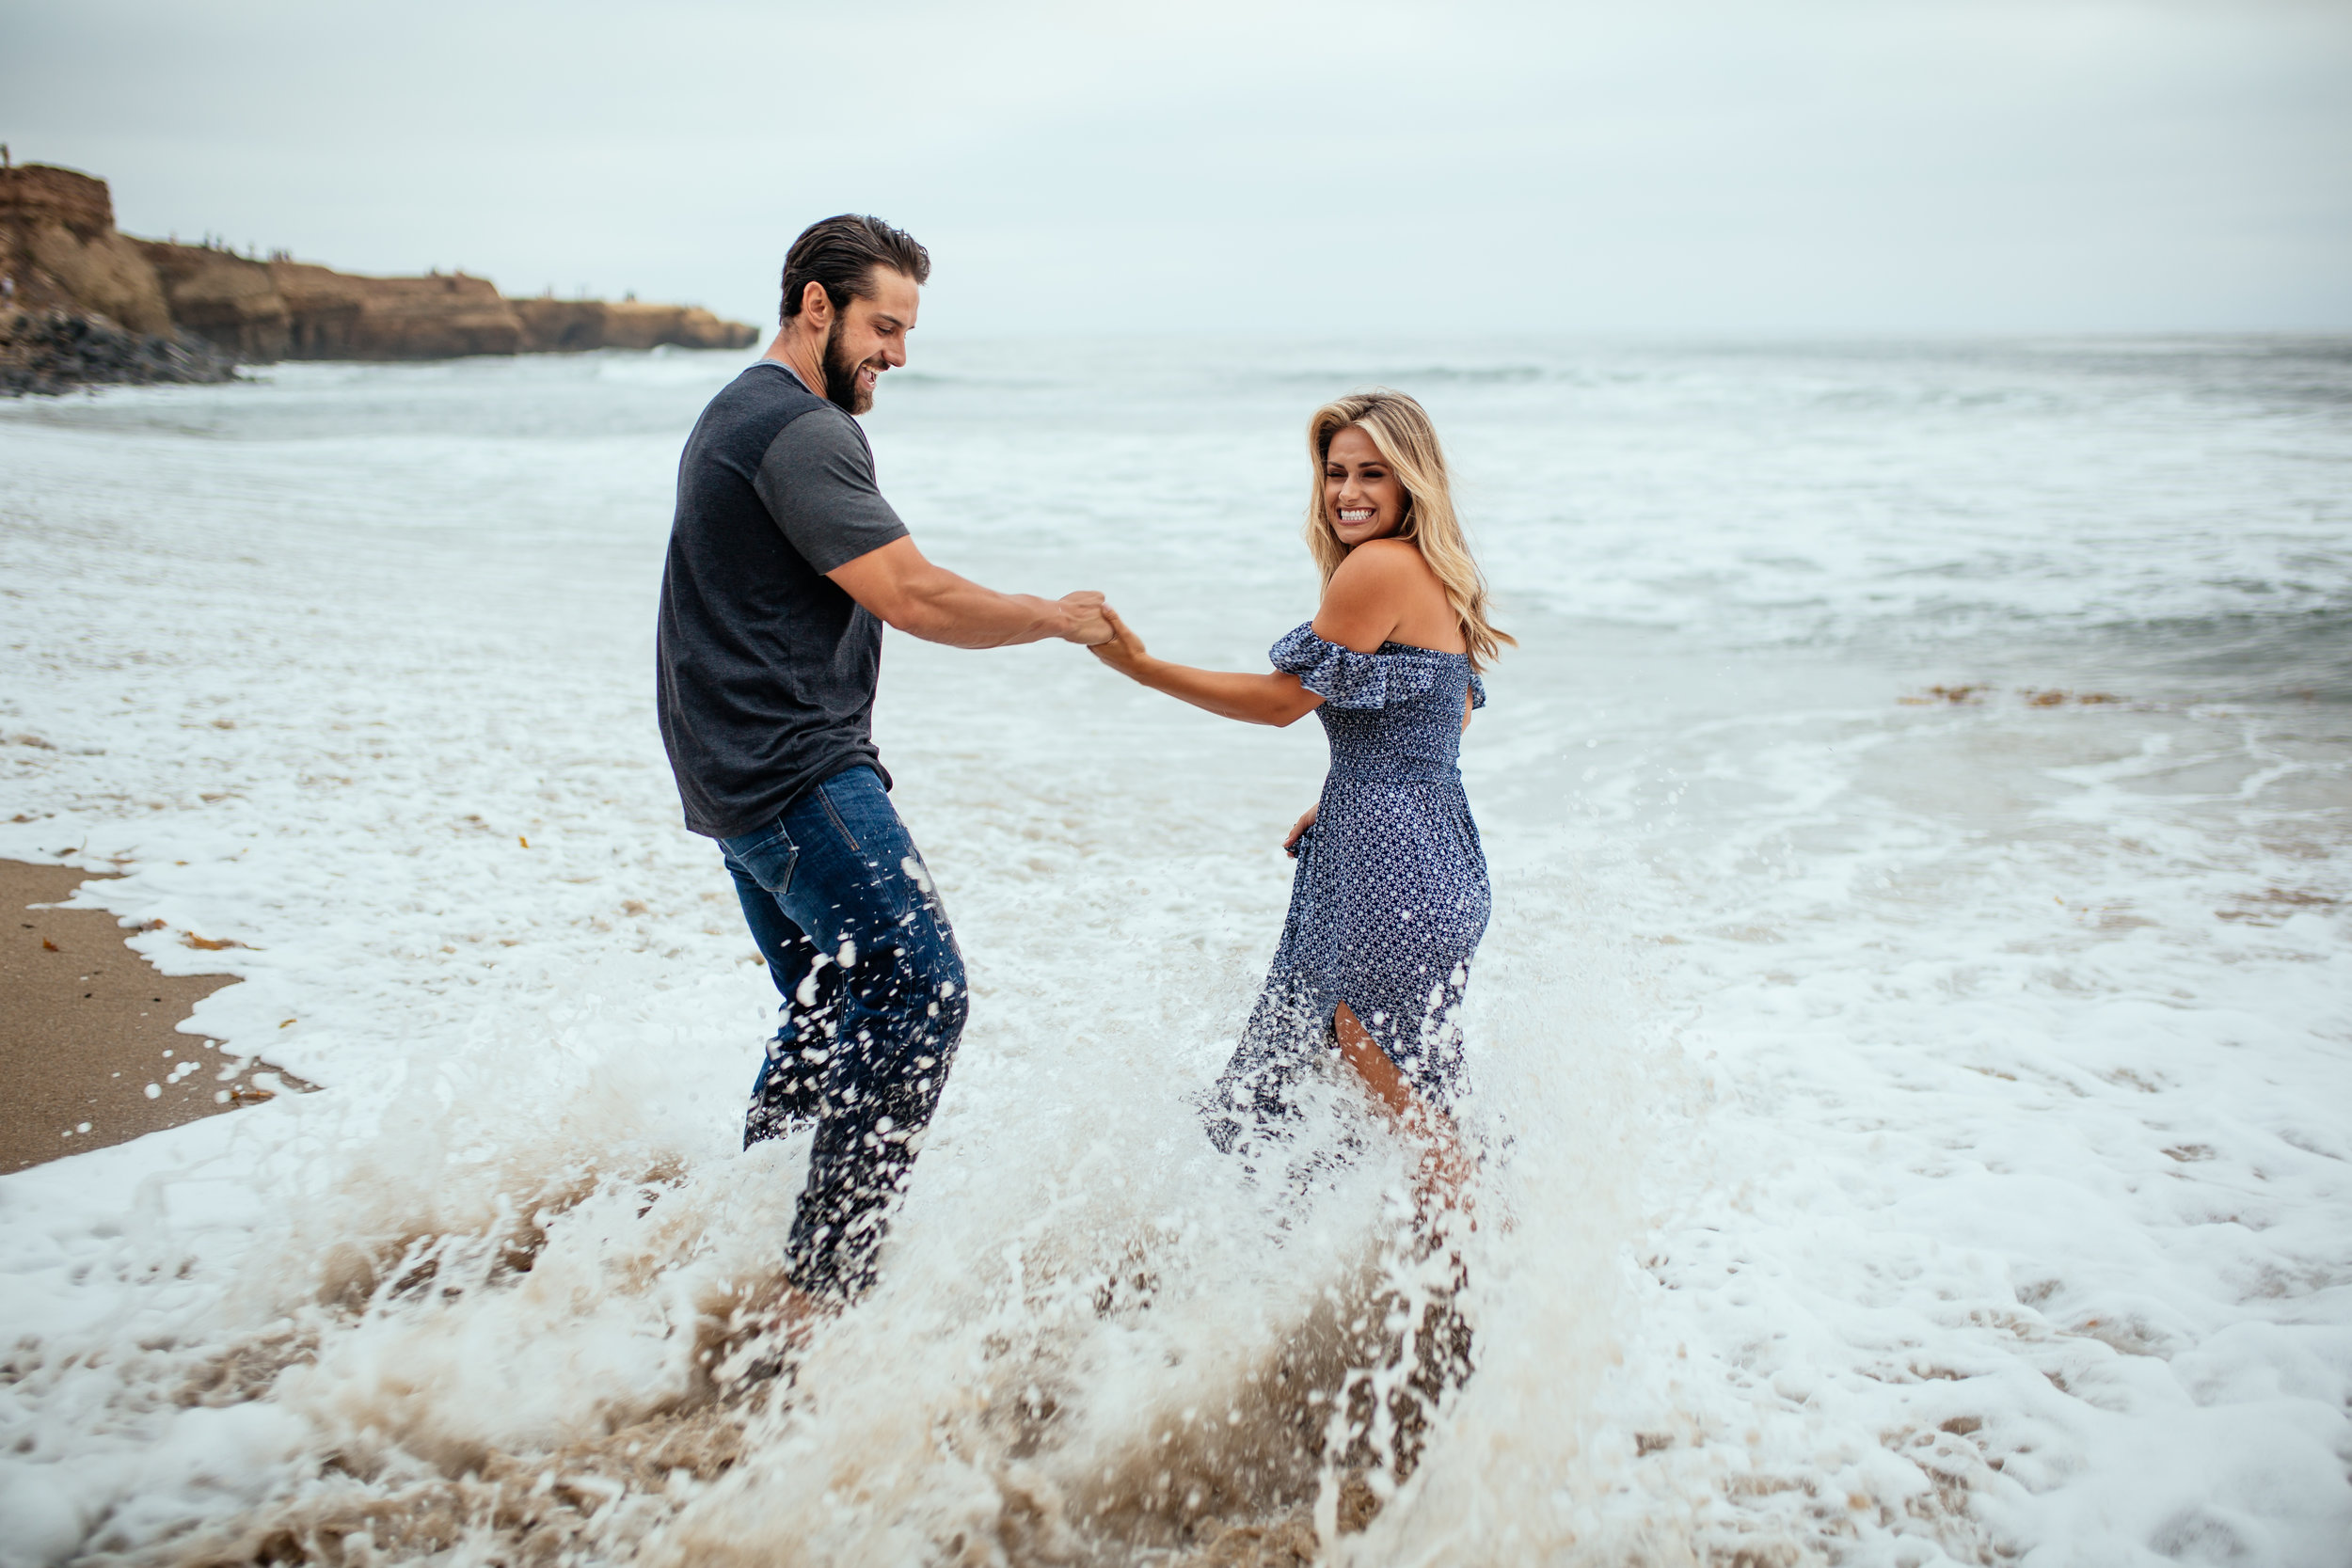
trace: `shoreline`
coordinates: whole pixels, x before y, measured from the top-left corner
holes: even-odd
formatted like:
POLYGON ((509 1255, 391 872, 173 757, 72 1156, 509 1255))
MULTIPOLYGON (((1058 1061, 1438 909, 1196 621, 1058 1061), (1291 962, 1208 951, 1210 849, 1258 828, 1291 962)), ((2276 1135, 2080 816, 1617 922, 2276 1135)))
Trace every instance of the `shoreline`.
POLYGON ((266 1101, 281 1090, 311 1087, 258 1058, 241 1058, 221 1049, 218 1041, 179 1028, 201 999, 239 981, 230 974, 165 976, 125 943, 126 928, 107 911, 45 908, 71 899, 84 883, 110 878, 69 866, 0 859, 0 897, 7 909, 6 941, 0 942, 0 1066, 8 1088, 0 1098, 0 1176, 266 1101))

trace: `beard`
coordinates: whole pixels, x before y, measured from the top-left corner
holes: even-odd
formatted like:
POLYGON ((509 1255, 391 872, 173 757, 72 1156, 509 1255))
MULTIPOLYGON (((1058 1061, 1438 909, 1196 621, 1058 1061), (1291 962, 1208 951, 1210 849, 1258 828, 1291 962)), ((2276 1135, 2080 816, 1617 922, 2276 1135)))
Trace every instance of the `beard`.
POLYGON ((851 415, 861 415, 871 409, 873 389, 860 386, 858 376, 862 362, 851 360, 841 349, 841 340, 845 320, 837 314, 823 345, 822 362, 825 398, 851 415))

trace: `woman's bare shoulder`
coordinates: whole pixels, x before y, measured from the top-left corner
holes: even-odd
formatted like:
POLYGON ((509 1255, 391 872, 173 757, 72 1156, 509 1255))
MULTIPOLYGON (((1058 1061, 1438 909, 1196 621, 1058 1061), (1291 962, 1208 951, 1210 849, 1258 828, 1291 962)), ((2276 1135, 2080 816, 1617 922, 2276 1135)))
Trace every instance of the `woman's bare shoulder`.
POLYGON ((1401 588, 1424 579, 1435 584, 1437 578, 1417 546, 1409 541, 1391 538, 1370 540, 1354 547, 1336 568, 1331 580, 1336 587, 1343 579, 1368 589, 1401 588))
POLYGON ((1357 546, 1339 564, 1327 585, 1313 626, 1319 636, 1359 651, 1371 652, 1397 634, 1400 625, 1426 620, 1431 602, 1441 608, 1445 603, 1442 587, 1415 546, 1406 540, 1381 539, 1357 546))
POLYGON ((1318 631, 1325 618, 1346 626, 1372 647, 1386 639, 1453 653, 1462 651, 1459 621, 1442 582, 1415 544, 1406 540, 1381 538, 1357 546, 1336 570, 1327 590, 1324 614, 1318 617, 1318 631), (1371 639, 1368 628, 1376 622, 1380 636, 1371 639))
POLYGON ((1417 549, 1406 542, 1384 539, 1366 542, 1354 547, 1337 566, 1327 583, 1325 595, 1326 608, 1386 606, 1392 610, 1412 597, 1417 577, 1427 571, 1417 549))

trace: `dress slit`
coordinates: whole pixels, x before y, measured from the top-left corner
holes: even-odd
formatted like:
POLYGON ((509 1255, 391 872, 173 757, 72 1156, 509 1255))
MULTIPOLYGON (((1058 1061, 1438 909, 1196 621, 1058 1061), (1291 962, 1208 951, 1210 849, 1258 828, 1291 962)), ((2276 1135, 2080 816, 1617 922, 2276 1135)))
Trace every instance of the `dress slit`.
POLYGON ((1391 642, 1370 655, 1327 642, 1304 625, 1274 644, 1272 662, 1325 699, 1318 711, 1332 758, 1315 821, 1298 842, 1291 901, 1278 951, 1238 1045, 1205 1106, 1213 1139, 1228 1149, 1250 1129, 1271 1130, 1295 1114, 1295 1090, 1331 1051, 1343 1003, 1420 1097, 1443 1110, 1466 1088, 1456 1012, 1492 903, 1483 852, 1456 766, 1465 707, 1484 706, 1485 689, 1468 657, 1391 642))

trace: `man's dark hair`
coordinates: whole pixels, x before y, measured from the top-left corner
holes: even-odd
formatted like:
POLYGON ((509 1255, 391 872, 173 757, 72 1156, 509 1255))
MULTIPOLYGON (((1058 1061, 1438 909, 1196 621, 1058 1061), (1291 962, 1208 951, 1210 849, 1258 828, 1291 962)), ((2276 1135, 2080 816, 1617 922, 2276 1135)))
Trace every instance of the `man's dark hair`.
POLYGON ((788 252, 782 277, 782 317, 787 321, 800 313, 807 283, 820 283, 837 313, 846 309, 851 297, 874 298, 873 272, 880 266, 899 271, 919 285, 927 282, 931 263, 927 249, 908 234, 873 216, 844 214, 812 224, 799 235, 788 252))

